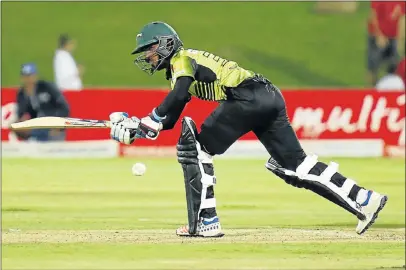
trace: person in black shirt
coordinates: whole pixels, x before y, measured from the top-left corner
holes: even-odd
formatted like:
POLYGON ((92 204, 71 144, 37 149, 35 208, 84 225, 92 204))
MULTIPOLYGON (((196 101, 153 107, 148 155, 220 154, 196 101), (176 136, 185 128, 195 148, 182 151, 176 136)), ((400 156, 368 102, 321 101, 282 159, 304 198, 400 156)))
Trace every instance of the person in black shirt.
MULTIPOLYGON (((21 73, 22 84, 17 93, 17 111, 18 121, 23 121, 28 119, 48 116, 69 117, 69 107, 65 98, 53 83, 47 82, 38 78, 36 65, 32 63, 27 63, 22 65, 20 75, 21 73)), ((65 140, 65 130, 47 129, 33 129, 35 130, 22 131, 16 132, 20 139, 29 139, 39 141, 46 141, 65 140)))

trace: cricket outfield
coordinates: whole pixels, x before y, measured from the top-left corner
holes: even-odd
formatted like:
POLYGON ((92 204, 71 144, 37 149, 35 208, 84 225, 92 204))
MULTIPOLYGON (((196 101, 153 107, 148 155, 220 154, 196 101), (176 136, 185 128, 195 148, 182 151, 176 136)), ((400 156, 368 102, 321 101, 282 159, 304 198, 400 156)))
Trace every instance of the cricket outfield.
POLYGON ((182 171, 175 159, 116 159, 2 159, 2 259, 3 269, 393 269, 405 269, 405 159, 335 159, 340 165, 340 171, 357 180, 361 185, 389 195, 389 201, 372 228, 363 237, 355 234, 356 218, 329 202, 308 191, 289 186, 266 170, 263 165, 266 160, 215 160, 215 170, 218 181, 215 190, 220 218, 226 235, 219 239, 202 239, 180 238, 174 235, 175 229, 186 222, 186 209, 182 171), (141 177, 131 176, 131 165, 138 161, 147 164, 147 173, 141 177))

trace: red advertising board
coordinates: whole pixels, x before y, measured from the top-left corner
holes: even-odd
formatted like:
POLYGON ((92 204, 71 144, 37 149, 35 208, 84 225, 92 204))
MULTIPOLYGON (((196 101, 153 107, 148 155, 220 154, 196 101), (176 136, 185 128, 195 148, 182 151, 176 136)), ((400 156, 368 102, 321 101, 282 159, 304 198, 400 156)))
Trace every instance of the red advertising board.
MULTIPOLYGON (((139 89, 133 90, 103 90, 93 89, 78 92, 72 91, 63 92, 70 107, 71 117, 85 118, 90 119, 103 119, 108 120, 110 113, 116 111, 124 111, 136 116, 141 117, 145 116, 151 112, 153 108, 157 106, 166 95, 168 91, 160 90, 139 89)), ((3 88, 1 93, 2 117, 2 140, 8 140, 8 126, 12 122, 15 115, 15 109, 16 89, 3 88)), ((194 98, 186 107, 183 114, 191 117, 198 123, 202 123, 206 116, 216 107, 216 103, 208 103, 194 98)), ((109 138, 109 130, 103 129, 72 129, 67 131, 67 140, 71 141, 86 140, 100 140, 109 138)), ((141 140, 137 141, 137 145, 174 145, 176 142, 180 133, 180 123, 179 121, 173 130, 161 132, 166 136, 160 136, 157 141, 141 140)))
MULTIPOLYGON (((382 139, 386 146, 404 148, 405 142, 405 92, 377 92, 373 90, 363 90, 359 89, 349 90, 327 90, 318 89, 316 90, 292 90, 284 92, 289 117, 299 139, 382 139)), ((72 117, 95 119, 107 119, 110 113, 116 111, 125 111, 132 115, 142 117, 148 114, 165 96, 168 92, 161 90, 140 89, 128 90, 118 90, 114 89, 108 90, 89 89, 78 92, 64 92, 70 107, 72 117)), ((9 136, 8 125, 15 119, 15 104, 16 90, 3 88, 1 93, 2 117, 2 140, 8 140, 9 136)), ((217 105, 217 103, 193 99, 187 106, 182 115, 192 117, 199 126, 217 105)), ((109 138, 109 130, 103 129, 80 129, 67 131, 67 140, 71 141, 86 140, 99 140, 109 138)), ((180 133, 180 120, 173 130, 163 132, 156 141, 142 140, 137 141, 137 145, 152 146, 168 146, 175 145, 180 133)), ((254 134, 250 133, 240 139, 244 140, 255 140, 254 134)))

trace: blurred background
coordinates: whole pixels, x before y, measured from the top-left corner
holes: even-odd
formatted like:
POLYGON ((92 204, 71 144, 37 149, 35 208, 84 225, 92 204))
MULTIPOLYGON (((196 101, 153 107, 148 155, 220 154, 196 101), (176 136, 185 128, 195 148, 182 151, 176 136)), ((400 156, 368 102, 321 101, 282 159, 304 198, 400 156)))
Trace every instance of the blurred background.
MULTIPOLYGON (((206 50, 236 61, 242 66, 263 74, 281 87, 369 87, 366 76, 367 66, 368 19, 371 9, 371 2, 255 2, 201 2, 194 3, 176 2, 34 2, 4 2, 2 6, 2 65, 2 86, 14 86, 19 84, 19 66, 23 63, 29 61, 37 63, 42 77, 48 80, 54 80, 52 63, 59 35, 66 33, 76 40, 75 60, 85 67, 83 82, 85 87, 113 86, 118 87, 145 87, 167 86, 164 76, 156 75, 152 77, 146 76, 133 65, 131 51, 135 45, 135 37, 141 27, 150 21, 161 20, 173 25, 184 42, 185 47, 206 50)), ((404 41, 400 43, 399 51, 403 51, 404 41)), ((386 74, 383 66, 380 76, 386 74)))

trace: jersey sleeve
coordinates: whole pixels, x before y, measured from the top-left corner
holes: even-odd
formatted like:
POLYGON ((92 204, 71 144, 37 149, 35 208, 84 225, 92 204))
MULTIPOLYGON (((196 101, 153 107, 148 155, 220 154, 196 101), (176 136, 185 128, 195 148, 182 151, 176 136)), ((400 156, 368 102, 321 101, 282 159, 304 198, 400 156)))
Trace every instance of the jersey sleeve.
POLYGON ((171 64, 172 80, 174 84, 178 78, 181 77, 191 77, 195 80, 195 74, 197 69, 197 65, 195 60, 187 56, 183 55, 179 56, 172 59, 171 64))

